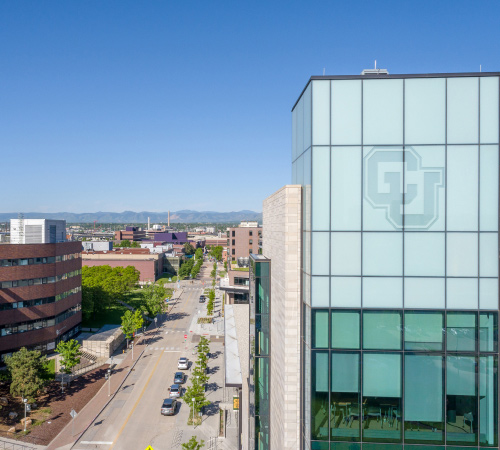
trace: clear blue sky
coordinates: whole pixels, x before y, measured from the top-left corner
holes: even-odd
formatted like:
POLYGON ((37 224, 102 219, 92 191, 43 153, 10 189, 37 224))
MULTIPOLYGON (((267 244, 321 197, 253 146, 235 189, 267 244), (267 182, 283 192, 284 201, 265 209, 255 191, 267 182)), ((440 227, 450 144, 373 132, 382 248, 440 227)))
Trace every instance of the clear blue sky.
POLYGON ((357 74, 373 65, 374 60, 393 73, 450 72, 485 71, 500 71, 500 4, 497 0, 459 1, 262 1, 54 1, 0 0, 0 212, 78 212, 142 210, 157 211, 186 209, 226 211, 248 209, 260 211, 263 199, 291 180, 291 108, 311 75, 332 74, 357 74))

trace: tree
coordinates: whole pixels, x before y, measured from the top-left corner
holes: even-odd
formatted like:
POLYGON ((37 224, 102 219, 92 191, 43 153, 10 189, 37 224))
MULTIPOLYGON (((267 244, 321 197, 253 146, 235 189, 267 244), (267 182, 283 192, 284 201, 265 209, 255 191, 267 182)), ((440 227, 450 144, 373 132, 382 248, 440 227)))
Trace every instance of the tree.
POLYGON ((134 332, 142 328, 144 323, 144 320, 142 312, 138 309, 134 312, 133 318, 134 326, 134 332))
POLYGON ((209 292, 209 300, 207 304, 207 313, 208 315, 212 315, 214 307, 215 295, 215 290, 213 289, 212 288, 209 292))
POLYGON ((203 259, 203 250, 201 248, 197 248, 195 252, 195 256, 196 260, 203 259))
POLYGON ((184 262, 181 266, 178 272, 178 276, 181 280, 189 276, 194 265, 194 260, 191 258, 184 262))
POLYGON ((223 247, 221 246, 215 246, 211 248, 210 252, 210 256, 214 257, 217 261, 222 261, 222 257, 223 247))
POLYGON ((227 272, 227 261, 224 261, 224 268, 227 272))
POLYGON ((183 397, 191 409, 190 416, 193 420, 192 413, 193 408, 196 415, 201 411, 202 407, 209 405, 211 403, 205 397, 205 389, 204 384, 200 383, 196 377, 191 378, 192 384, 188 387, 183 397))
POLYGON ((133 336, 134 331, 135 333, 135 325, 134 314, 129 310, 127 310, 121 318, 122 320, 121 329, 125 336, 127 340, 127 349, 128 347, 128 342, 133 336))
POLYGON ((130 243, 130 247, 133 248, 139 248, 140 246, 139 242, 135 241, 133 241, 130 243))
POLYGON ((184 245, 185 254, 187 255, 191 255, 195 254, 195 248, 191 243, 187 242, 184 245))
POLYGON ((81 358, 80 345, 75 339, 71 339, 71 340, 59 342, 56 348, 56 352, 60 353, 61 356, 60 363, 62 367, 62 372, 68 374, 72 373, 72 370, 76 365, 80 363, 81 358))
POLYGON ((131 244, 130 240, 123 240, 118 244, 115 246, 120 247, 127 248, 131 246, 131 244))
POLYGON ((46 358, 45 356, 42 357, 40 351, 30 351, 23 347, 20 350, 5 358, 5 362, 11 375, 12 381, 10 387, 10 393, 15 397, 20 396, 27 399, 30 403, 35 401, 39 394, 45 383, 43 376, 45 372, 46 358))
POLYGON ((153 284, 145 287, 142 292, 145 301, 143 307, 142 307, 145 314, 151 317, 154 317, 160 314, 165 312, 167 306, 165 300, 167 292, 165 287, 161 284, 153 284))
POLYGON ((193 435, 187 443, 183 443, 182 446, 183 450, 201 450, 204 446, 204 439, 199 442, 198 442, 196 437, 194 436, 193 435))

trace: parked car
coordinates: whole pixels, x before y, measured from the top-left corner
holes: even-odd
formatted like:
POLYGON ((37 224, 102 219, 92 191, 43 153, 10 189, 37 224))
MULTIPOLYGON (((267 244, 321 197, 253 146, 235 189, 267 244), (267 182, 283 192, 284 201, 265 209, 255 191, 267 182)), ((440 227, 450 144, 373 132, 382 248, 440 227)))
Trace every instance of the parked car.
POLYGON ((203 295, 202 294, 199 298, 199 303, 204 303, 206 299, 207 298, 203 295))
POLYGON ((161 409, 161 414, 164 415, 174 415, 176 411, 177 403, 176 399, 170 398, 169 398, 164 400, 161 409))
POLYGON ((177 384, 183 384, 185 381, 185 376, 183 372, 176 372, 174 376, 174 383, 177 384))
POLYGON ((179 398, 181 395, 181 389, 179 385, 177 384, 173 384, 169 389, 169 394, 170 398, 179 398))
POLYGON ((188 359, 184 357, 183 357, 179 359, 178 364, 178 369, 183 370, 187 370, 189 365, 188 359))

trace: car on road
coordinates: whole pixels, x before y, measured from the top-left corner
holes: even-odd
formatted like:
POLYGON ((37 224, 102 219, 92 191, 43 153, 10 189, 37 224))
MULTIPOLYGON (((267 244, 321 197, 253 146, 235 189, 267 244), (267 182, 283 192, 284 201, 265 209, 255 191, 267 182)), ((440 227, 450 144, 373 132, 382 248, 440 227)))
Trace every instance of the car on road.
POLYGON ((174 398, 169 398, 164 400, 161 409, 161 414, 164 415, 174 415, 176 411, 177 406, 177 402, 174 398))
POLYGON ((178 384, 174 384, 170 386, 169 390, 169 394, 170 398, 179 398, 181 395, 181 388, 178 384))
POLYGON ((178 369, 183 370, 187 370, 189 365, 188 359, 184 357, 183 357, 179 359, 178 364, 178 369))
POLYGON ((207 298, 203 295, 202 294, 199 298, 199 303, 204 303, 206 299, 207 298))
POLYGON ((177 384, 183 384, 185 381, 185 376, 183 372, 176 372, 174 376, 174 383, 177 384))

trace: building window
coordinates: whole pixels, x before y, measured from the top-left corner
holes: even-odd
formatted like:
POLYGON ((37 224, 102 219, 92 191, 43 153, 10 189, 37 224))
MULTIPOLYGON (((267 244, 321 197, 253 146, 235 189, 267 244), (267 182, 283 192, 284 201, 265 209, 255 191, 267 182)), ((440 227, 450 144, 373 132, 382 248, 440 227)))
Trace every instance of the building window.
POLYGON ((234 247, 235 243, 235 239, 232 239, 232 244, 234 247))
POLYGON ((249 236, 253 236, 253 232, 251 231, 249 231, 249 236))
POLYGON ((235 230, 232 230, 232 237, 235 237, 235 230))
POLYGON ((235 255, 235 249, 233 248, 231 252, 232 252, 232 255, 235 255))
POLYGON ((249 239, 249 245, 252 245, 253 244, 253 240, 251 239, 249 239))

